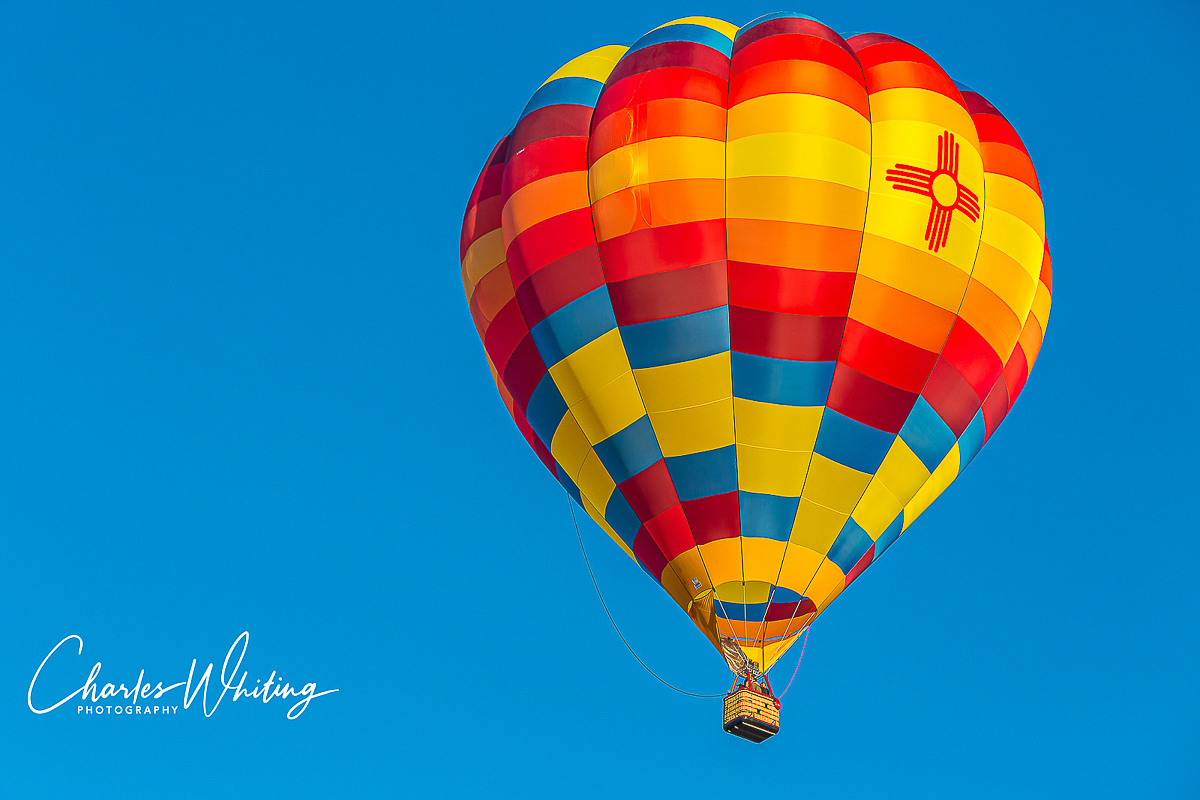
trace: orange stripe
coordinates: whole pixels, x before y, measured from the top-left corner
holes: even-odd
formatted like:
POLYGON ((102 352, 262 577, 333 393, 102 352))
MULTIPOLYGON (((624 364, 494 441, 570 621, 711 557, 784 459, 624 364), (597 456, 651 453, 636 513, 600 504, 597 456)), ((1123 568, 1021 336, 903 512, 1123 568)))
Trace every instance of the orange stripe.
POLYGON ((769 62, 756 66, 738 75, 734 82, 736 89, 731 86, 730 107, 753 98, 771 94, 802 93, 825 97, 843 103, 869 120, 869 106, 866 93, 861 85, 840 70, 820 62, 794 60, 769 62))

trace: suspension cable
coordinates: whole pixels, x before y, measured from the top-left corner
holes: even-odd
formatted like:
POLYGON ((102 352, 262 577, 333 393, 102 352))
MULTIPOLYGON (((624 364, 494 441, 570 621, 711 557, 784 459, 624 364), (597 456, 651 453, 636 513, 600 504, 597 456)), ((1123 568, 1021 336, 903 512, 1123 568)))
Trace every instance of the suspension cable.
POLYGON ((648 673, 664 685, 681 694, 692 697, 703 698, 713 698, 724 697, 724 694, 697 694, 680 689, 658 675, 640 658, 626 639, 614 619, 603 597, 586 552, 571 496, 567 492, 567 499, 582 555, 598 597, 607 616, 614 629, 627 649, 648 673))
POLYGON ((792 676, 784 690, 779 696, 781 700, 792 684, 798 672, 799 667, 803 657, 806 646, 809 633, 811 629, 810 627, 806 627, 805 632, 805 636, 801 651, 795 668, 792 676))

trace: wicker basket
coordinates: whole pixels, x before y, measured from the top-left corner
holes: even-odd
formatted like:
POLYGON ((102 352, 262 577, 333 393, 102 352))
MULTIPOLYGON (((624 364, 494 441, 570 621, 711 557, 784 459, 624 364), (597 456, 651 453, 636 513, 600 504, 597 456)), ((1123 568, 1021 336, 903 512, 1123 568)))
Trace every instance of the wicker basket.
POLYGON ((746 688, 738 688, 725 695, 724 726, 725 731, 754 742, 760 742, 779 732, 779 703, 774 697, 746 688))

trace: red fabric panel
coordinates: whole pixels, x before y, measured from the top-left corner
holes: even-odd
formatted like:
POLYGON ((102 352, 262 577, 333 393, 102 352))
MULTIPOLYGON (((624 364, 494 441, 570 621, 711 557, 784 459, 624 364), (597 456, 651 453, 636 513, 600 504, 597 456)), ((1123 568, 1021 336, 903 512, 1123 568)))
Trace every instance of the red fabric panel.
POLYGON ((608 288, 618 325, 628 325, 680 316, 723 306, 728 302, 728 282, 725 261, 647 275, 627 280, 609 283, 608 288))
POLYGON ((733 306, 730 310, 731 343, 734 351, 775 358, 808 361, 833 361, 837 359, 846 318, 839 316, 810 316, 749 309, 733 306))
POLYGON ((649 467, 618 485, 618 487, 639 519, 646 522, 679 502, 675 489, 670 477, 665 460, 660 459, 649 467))
POLYGON ((682 506, 697 545, 720 539, 736 537, 740 535, 740 523, 738 493, 734 492, 700 498, 683 502, 682 506))
POLYGON ((828 403, 828 407, 839 413, 880 430, 898 434, 917 399, 917 393, 903 390, 862 374, 843 363, 838 363, 833 379, 828 403))
POLYGON ((862 374, 909 392, 919 393, 924 385, 937 360, 938 355, 881 332, 853 319, 848 319, 838 359, 862 374))

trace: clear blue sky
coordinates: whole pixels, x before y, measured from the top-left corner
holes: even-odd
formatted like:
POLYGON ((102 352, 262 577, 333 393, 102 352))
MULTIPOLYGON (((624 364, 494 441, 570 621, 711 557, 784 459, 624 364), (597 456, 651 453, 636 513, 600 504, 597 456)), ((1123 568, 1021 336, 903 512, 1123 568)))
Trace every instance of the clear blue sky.
MULTIPOLYGON (((795 8, 844 31, 884 31, 915 42, 1004 111, 1024 137, 1042 178, 1055 271, 1055 302, 1045 346, 1027 388, 999 433, 949 492, 816 623, 777 738, 757 747, 720 732, 720 702, 676 696, 642 672, 610 630, 582 564, 563 494, 525 445, 496 396, 461 292, 457 248, 461 213, 481 163, 535 88, 558 64, 596 45, 627 41, 675 17, 703 13, 741 24, 777 6, 645 0, 607 3, 355 4, 6 4, 0 11, 0 628, 0 796, 446 796, 873 797, 1195 797, 1200 789, 1195 491, 1197 70, 1197 8, 1187 2, 1133 4, 816 2, 795 8), (97 659, 107 680, 183 680, 192 658, 219 662, 241 630, 252 632, 244 668, 340 689, 289 723, 280 704, 225 703, 207 720, 194 708, 174 718, 80 717, 72 705, 38 717, 25 706, 30 678, 49 648, 71 632, 85 638, 84 655, 64 658, 46 686, 76 686, 97 659), (537 624, 513 629, 502 622, 512 607, 538 607, 537 624)), ((632 643, 663 675, 694 692, 722 692, 728 673, 671 601, 594 528, 586 528, 596 573, 632 643)))

